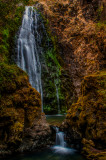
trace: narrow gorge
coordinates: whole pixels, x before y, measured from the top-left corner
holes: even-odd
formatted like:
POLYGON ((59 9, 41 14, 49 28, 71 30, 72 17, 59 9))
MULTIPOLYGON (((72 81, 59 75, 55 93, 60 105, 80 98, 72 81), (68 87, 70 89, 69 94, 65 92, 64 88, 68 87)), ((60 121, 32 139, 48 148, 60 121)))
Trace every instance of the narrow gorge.
POLYGON ((1 12, 0 23, 0 160, 15 160, 66 160, 88 160, 106 160, 106 111, 106 72, 105 68, 106 46, 106 5, 105 0, 50 0, 0 0, 0 7, 1 12))

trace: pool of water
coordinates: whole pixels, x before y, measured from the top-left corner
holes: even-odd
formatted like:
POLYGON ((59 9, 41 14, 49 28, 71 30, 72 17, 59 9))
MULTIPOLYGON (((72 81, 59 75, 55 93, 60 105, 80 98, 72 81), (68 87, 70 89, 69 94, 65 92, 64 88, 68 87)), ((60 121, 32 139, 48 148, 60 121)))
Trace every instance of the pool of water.
POLYGON ((87 160, 83 157, 73 149, 69 148, 64 148, 57 146, 55 146, 50 149, 45 150, 41 152, 37 152, 32 154, 22 155, 17 155, 17 156, 6 159, 4 160, 87 160))
POLYGON ((46 119, 47 121, 50 125, 59 126, 61 125, 65 118, 65 115, 59 114, 55 115, 46 115, 46 119))
MULTIPOLYGON (((58 127, 55 127, 56 133, 56 144, 53 146, 45 150, 38 152, 26 154, 24 154, 13 156, 9 158, 7 158, 4 160, 82 160, 86 160, 85 158, 78 153, 78 151, 72 148, 67 147, 67 144, 64 139, 64 133, 60 131, 58 127)), ((48 116, 50 115, 46 116, 48 123, 52 125, 56 125, 56 126, 60 125, 65 118, 65 115, 52 115, 48 116)), ((3 160, 4 159, 0 159, 3 160)))

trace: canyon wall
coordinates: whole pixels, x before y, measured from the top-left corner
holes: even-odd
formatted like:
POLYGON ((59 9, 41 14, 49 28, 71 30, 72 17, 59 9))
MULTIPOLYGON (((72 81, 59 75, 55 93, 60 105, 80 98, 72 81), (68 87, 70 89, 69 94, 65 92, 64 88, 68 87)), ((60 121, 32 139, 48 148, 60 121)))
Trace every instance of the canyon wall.
MULTIPOLYGON (((88 1, 65 0, 59 1, 46 1, 40 0, 37 6, 49 21, 49 26, 52 32, 52 34, 56 35, 58 40, 57 44, 59 47, 59 54, 62 58, 64 62, 63 68, 68 72, 74 88, 73 92, 77 97, 72 105, 70 105, 70 109, 67 113, 66 119, 61 128, 66 132, 68 136, 69 144, 76 143, 76 144, 81 143, 82 148, 83 152, 88 159, 96 159, 101 160, 106 158, 105 149, 105 126, 106 128, 105 119, 105 96, 106 84, 105 63, 106 41, 105 37, 106 33, 106 25, 105 21, 106 13, 106 8, 105 1, 90 0, 88 1)), ((68 99, 72 99, 71 93, 68 99)), ((69 87, 68 91, 72 89, 69 87)))
POLYGON ((85 3, 85 4, 81 3, 84 1, 61 1, 46 1, 46 2, 41 0, 37 5, 37 6, 42 12, 49 21, 49 25, 52 32, 52 34, 56 35, 58 40, 58 45, 60 48, 60 54, 63 59, 65 63, 65 67, 64 68, 69 71, 70 77, 70 79, 72 79, 78 97, 80 94, 81 82, 84 76, 95 72, 100 69, 104 68, 104 56, 105 50, 104 46, 105 40, 104 31, 105 33, 104 24, 102 27, 99 23, 95 23, 101 17, 102 13, 102 12, 106 10, 104 9, 99 8, 98 3, 97 1, 89 1, 89 3, 85 3))
POLYGON ((48 142, 48 138, 51 133, 48 125, 45 121, 44 115, 41 115, 41 102, 39 93, 30 86, 27 75, 14 64, 15 51, 13 49, 15 39, 14 38, 20 26, 25 5, 33 5, 41 12, 45 19, 47 28, 49 28, 50 32, 55 38, 56 45, 55 45, 57 54, 56 57, 61 65, 60 69, 61 73, 60 77, 61 81, 62 89, 65 99, 63 99, 64 107, 70 108, 67 114, 67 117, 63 125, 63 129, 65 129, 70 139, 78 140, 78 137, 83 146, 83 151, 88 158, 93 159, 103 159, 105 155, 105 151, 104 150, 105 146, 104 142, 105 138, 104 134, 105 132, 105 121, 104 117, 105 109, 105 83, 106 78, 104 66, 105 64, 105 51, 106 42, 105 35, 106 29, 105 18, 106 10, 105 1, 89 0, 84 1, 80 0, 79 1, 75 0, 38 0, 40 1, 33 0, 27 3, 27 0, 14 1, 1 0, 0 5, 2 16, 0 20, 1 24, 0 28, 1 32, 0 37, 1 44, 0 49, 1 49, 0 60, 0 128, 0 154, 9 154, 14 151, 21 152, 35 149, 36 148, 44 147, 48 142))
POLYGON ((16 36, 22 21, 22 16, 25 9, 25 5, 28 5, 27 0, 11 1, 2 0, 0 3, 1 16, 0 19, 0 71, 0 157, 15 153, 16 152, 24 152, 29 151, 38 150, 46 146, 49 142, 50 137, 51 133, 49 125, 46 122, 44 114, 41 114, 41 97, 40 93, 30 85, 28 75, 18 67, 14 63, 16 55, 15 48, 15 43, 17 39, 16 36))

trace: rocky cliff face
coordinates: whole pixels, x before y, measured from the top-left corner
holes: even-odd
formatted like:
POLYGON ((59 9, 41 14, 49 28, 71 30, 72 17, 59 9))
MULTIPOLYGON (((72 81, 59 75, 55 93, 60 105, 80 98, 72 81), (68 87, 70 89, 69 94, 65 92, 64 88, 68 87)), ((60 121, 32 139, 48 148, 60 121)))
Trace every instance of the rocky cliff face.
POLYGON ((64 122, 64 127, 67 132, 69 137, 70 137, 70 142, 72 143, 76 140, 82 142, 84 146, 83 150, 86 156, 93 159, 94 158, 98 159, 101 158, 102 160, 102 156, 105 156, 105 153, 102 153, 101 155, 102 150, 104 150, 106 142, 105 141, 105 126, 106 128, 105 119, 105 98, 106 78, 106 73, 104 72, 99 72, 93 75, 86 76, 82 82, 81 96, 79 98, 77 102, 78 103, 73 104, 68 112, 65 123, 64 122), (100 154, 96 154, 96 152, 99 153, 100 151, 100 154))
POLYGON ((14 152, 20 152, 37 149, 41 146, 41 148, 47 145, 49 141, 48 140, 50 137, 51 132, 49 127, 45 120, 41 116, 41 97, 39 93, 33 88, 31 86, 28 81, 28 78, 24 72, 20 69, 14 66, 14 70, 11 66, 6 65, 4 66, 2 65, 0 69, 1 69, 2 83, 0 83, 1 94, 0 101, 0 155, 9 154, 13 153, 14 152), (5 74, 7 75, 5 79, 5 74))
MULTIPOLYGON (((63 125, 63 129, 65 128, 68 135, 69 143, 77 141, 82 143, 83 149, 83 153, 90 159, 105 159, 105 119, 104 115, 105 111, 105 90, 106 77, 104 69, 105 61, 105 50, 106 38, 105 40, 106 26, 105 22, 106 10, 105 1, 93 0, 84 0, 86 1, 80 0, 78 1, 74 0, 50 1, 46 1, 40 0, 37 6, 39 8, 49 21, 49 25, 51 30, 52 30, 52 34, 56 35, 58 40, 58 45, 60 50, 60 54, 65 64, 63 69, 68 70, 70 77, 74 86, 74 90, 73 93, 77 93, 77 97, 79 97, 77 102, 70 106, 65 123, 63 125)), ((72 97, 70 93, 70 100, 72 97)))
POLYGON ((65 68, 68 69, 77 93, 77 96, 80 95, 81 82, 84 76, 93 73, 102 68, 103 68, 104 60, 104 56, 105 50, 104 46, 105 40, 104 31, 105 33, 104 25, 100 24, 99 21, 96 25, 95 21, 97 21, 105 11, 104 5, 100 5, 97 0, 93 1, 76 1, 74 0, 68 1, 61 0, 63 1, 46 1, 46 2, 41 0, 39 5, 38 3, 37 7, 43 11, 42 13, 44 14, 49 21, 50 24, 49 24, 53 34, 57 36, 58 40, 58 44, 60 47, 60 54, 64 60, 65 64, 66 64, 65 68))

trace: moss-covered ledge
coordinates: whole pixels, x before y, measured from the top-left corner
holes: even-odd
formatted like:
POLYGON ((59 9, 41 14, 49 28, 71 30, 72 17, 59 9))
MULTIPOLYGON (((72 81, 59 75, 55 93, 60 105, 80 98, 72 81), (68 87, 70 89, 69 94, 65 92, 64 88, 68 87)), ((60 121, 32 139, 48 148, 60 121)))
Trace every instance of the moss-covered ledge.
POLYGON ((106 123, 105 119, 106 105, 105 103, 106 99, 106 73, 105 71, 101 71, 96 73, 95 74, 86 76, 82 82, 82 89, 81 95, 78 100, 76 104, 75 102, 70 108, 67 114, 65 123, 64 124, 63 128, 66 128, 69 136, 70 134, 70 139, 75 139, 73 140, 80 139, 81 142, 82 140, 83 148, 83 154, 89 159, 95 160, 95 159, 99 160, 100 158, 103 159, 106 155, 105 148, 106 140, 105 142, 106 123), (74 134, 72 136, 72 132, 76 134, 74 134))

